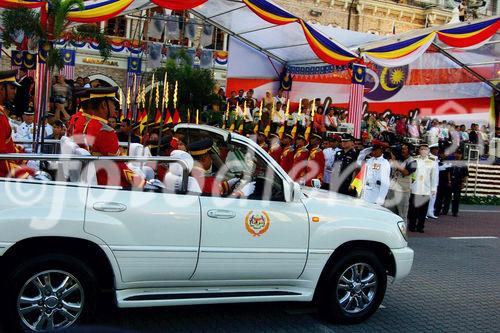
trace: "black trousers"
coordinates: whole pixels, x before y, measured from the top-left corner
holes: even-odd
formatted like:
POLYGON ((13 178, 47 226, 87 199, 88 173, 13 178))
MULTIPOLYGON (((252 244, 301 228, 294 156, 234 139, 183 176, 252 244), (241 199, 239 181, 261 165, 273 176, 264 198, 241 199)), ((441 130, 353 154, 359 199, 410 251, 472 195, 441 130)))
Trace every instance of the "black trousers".
POLYGON ((452 213, 455 217, 458 213, 461 194, 461 189, 457 189, 453 188, 455 189, 450 189, 449 195, 445 198, 443 206, 443 214, 447 214, 449 210, 450 206, 450 202, 451 200, 452 212, 452 213))
POLYGON ((451 200, 451 190, 450 186, 444 184, 440 184, 437 189, 436 199, 435 203, 434 212, 436 216, 443 214, 446 215, 447 213, 443 208, 444 202, 446 202, 446 200, 451 200))
POLYGON ((425 223, 429 202, 430 196, 411 194, 410 197, 410 204, 409 208, 408 217, 409 230, 412 231, 416 230, 419 231, 423 231, 425 223))

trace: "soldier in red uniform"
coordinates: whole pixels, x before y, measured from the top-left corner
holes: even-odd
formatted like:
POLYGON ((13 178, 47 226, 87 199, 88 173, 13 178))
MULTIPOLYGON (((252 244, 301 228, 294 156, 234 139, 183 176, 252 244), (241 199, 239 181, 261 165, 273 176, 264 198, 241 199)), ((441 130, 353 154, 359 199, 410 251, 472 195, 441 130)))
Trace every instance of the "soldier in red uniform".
POLYGON ((308 186, 312 186, 311 182, 313 178, 314 179, 319 179, 323 184, 323 179, 325 164, 325 157, 320 147, 322 142, 322 137, 318 134, 312 134, 310 142, 310 152, 307 165, 306 184, 308 186))
POLYGON ((289 134, 285 134, 282 141, 283 145, 283 147, 280 160, 280 165, 283 169, 285 172, 289 173, 293 166, 294 155, 294 151, 291 145, 293 138, 293 136, 289 134))
MULTIPOLYGON (((111 87, 109 88, 95 88, 87 89, 88 98, 87 105, 87 109, 92 115, 88 117, 83 130, 84 141, 90 153, 95 156, 115 156, 119 155, 119 142, 115 130, 107 124, 107 119, 111 116, 116 116, 115 106, 116 100, 117 87, 111 87)), ((100 185, 121 186, 127 188, 141 188, 145 185, 145 180, 136 174, 123 162, 117 162, 113 163, 105 162, 96 163, 97 175, 97 183, 100 185), (119 171, 119 174, 115 174, 114 171, 119 171), (115 168, 111 168, 114 164, 115 168)))
POLYGON ((295 150, 293 162, 293 171, 292 178, 296 181, 303 181, 305 182, 304 178, 306 174, 307 168, 307 162, 309 155, 309 151, 306 146, 307 142, 305 138, 302 134, 299 134, 296 140, 295 145, 295 150))
MULTIPOLYGON (((7 110, 4 106, 6 102, 13 102, 16 92, 16 87, 20 86, 16 81, 16 70, 12 70, 10 71, 4 71, 0 72, 0 154, 10 154, 19 152, 12 138, 12 131, 8 117, 9 115, 7 110)), ((0 160, 0 177, 26 178, 34 175, 34 171, 22 163, 22 161, 18 161, 0 160)))
POLYGON ((214 196, 226 196, 231 193, 232 189, 227 180, 219 180, 211 173, 212 165, 212 159, 209 153, 213 145, 213 139, 204 139, 187 145, 187 149, 195 161, 191 174, 197 181, 200 186, 203 194, 208 194, 214 196))
POLYGON ((278 163, 280 163, 281 158, 282 150, 280 143, 279 136, 274 133, 270 135, 271 139, 270 140, 270 144, 269 153, 272 158, 278 163))

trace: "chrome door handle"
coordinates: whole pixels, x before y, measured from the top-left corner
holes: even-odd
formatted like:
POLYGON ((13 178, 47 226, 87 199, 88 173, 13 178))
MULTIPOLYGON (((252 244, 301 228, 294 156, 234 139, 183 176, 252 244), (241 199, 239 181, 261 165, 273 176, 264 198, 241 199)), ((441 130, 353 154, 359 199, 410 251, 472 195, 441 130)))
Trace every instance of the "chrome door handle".
POLYGON ((114 202, 96 202, 98 203, 94 203, 93 208, 94 210, 106 212, 121 212, 126 210, 127 206, 123 204, 114 202))
POLYGON ((235 217, 237 215, 233 212, 228 210, 224 210, 217 209, 213 210, 209 210, 207 213, 208 217, 212 218, 223 219, 230 219, 235 217))

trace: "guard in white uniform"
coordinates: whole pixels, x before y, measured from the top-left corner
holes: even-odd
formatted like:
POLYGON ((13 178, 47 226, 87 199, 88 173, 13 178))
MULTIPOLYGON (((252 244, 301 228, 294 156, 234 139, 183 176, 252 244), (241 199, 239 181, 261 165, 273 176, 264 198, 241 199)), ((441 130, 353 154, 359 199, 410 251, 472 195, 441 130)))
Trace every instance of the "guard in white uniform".
MULTIPOLYGON (((439 146, 438 142, 428 146, 430 150, 429 159, 434 160, 434 164, 436 175, 439 175, 439 161, 438 156, 439 146)), ((429 206, 427 212, 427 218, 436 219, 438 218, 435 214, 436 193, 432 194, 431 195, 429 201, 429 206)), ((435 182, 435 183, 431 185, 436 188, 438 187, 439 177, 436 177, 435 182)))
MULTIPOLYGON (((23 113, 23 120, 24 120, 22 124, 18 126, 17 135, 17 139, 23 141, 33 141, 34 129, 34 113, 32 109, 29 109, 23 113)), ((32 144, 23 144, 24 149, 29 153, 33 152, 32 151, 32 144)))
POLYGON ((409 230, 412 231, 424 232, 425 221, 428 208, 429 200, 431 195, 435 195, 437 188, 438 174, 436 173, 435 162, 429 158, 429 149, 426 143, 420 145, 419 156, 415 159, 416 163, 416 170, 412 176, 413 180, 411 186, 410 204, 408 216, 409 230))
POLYGON ((383 205, 389 189, 390 183, 390 175, 391 169, 389 161, 383 157, 383 150, 388 147, 387 143, 373 139, 372 144, 371 158, 366 161, 366 171, 363 189, 363 199, 368 202, 383 205))

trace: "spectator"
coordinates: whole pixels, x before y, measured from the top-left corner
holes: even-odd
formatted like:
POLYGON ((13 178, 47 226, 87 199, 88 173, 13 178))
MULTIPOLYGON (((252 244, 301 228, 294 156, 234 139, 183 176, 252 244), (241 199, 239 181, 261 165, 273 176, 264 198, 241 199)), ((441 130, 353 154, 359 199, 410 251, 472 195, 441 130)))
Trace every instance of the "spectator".
POLYGON ((466 132, 466 127, 465 125, 461 125, 460 128, 460 134, 462 143, 465 142, 469 142, 469 135, 467 131, 466 132))
POLYGON ((89 77, 85 77, 84 80, 84 88, 91 88, 90 79, 89 77))
POLYGON ((55 119, 61 119, 65 121, 69 120, 70 117, 65 108, 70 107, 70 103, 72 96, 72 92, 69 85, 67 84, 63 75, 57 76, 57 82, 53 86, 52 94, 55 107, 55 119))
POLYGON ((276 103, 277 102, 281 102, 282 105, 285 105, 286 103, 286 99, 283 95, 283 89, 281 88, 279 88, 277 94, 278 95, 274 97, 276 103))
POLYGON ((427 142, 429 145, 430 146, 435 144, 439 142, 439 138, 440 132, 439 124, 438 120, 434 119, 431 123, 431 127, 427 132, 427 142))
POLYGON ((331 106, 328 110, 328 112, 325 118, 325 124, 326 130, 331 131, 336 131, 337 129, 337 119, 335 115, 335 109, 332 107, 331 106))
POLYGON ((469 142, 473 144, 478 144, 479 142, 479 136, 477 132, 478 125, 472 122, 471 127, 469 134, 469 142))
POLYGON ((459 18, 460 22, 464 22, 465 21, 466 13, 466 8, 467 10, 466 4, 466 0, 462 0, 460 4, 458 6, 459 14, 459 18))
POLYGON ((408 133, 407 128, 407 119, 405 116, 401 116, 397 121, 396 126, 396 133, 397 135, 406 137, 408 133))
POLYGON ((408 126, 408 133, 411 138, 418 138, 420 137, 420 133, 418 123, 417 125, 417 120, 413 119, 412 119, 410 124, 408 126))
POLYGON ((242 105, 244 103, 245 99, 244 94, 244 90, 242 89, 241 88, 238 92, 238 96, 236 96, 236 100, 238 105, 242 105))

